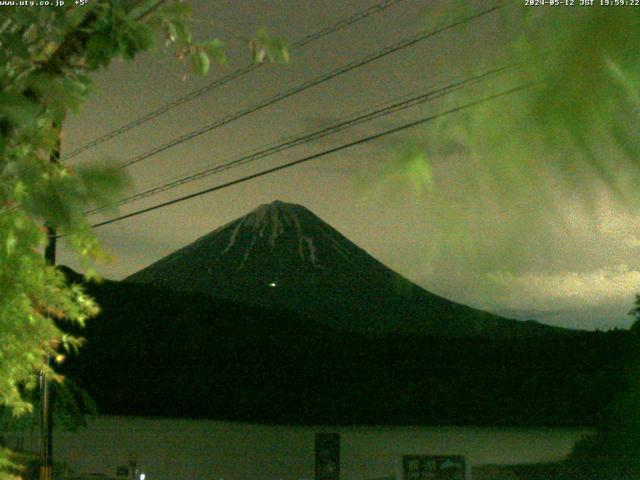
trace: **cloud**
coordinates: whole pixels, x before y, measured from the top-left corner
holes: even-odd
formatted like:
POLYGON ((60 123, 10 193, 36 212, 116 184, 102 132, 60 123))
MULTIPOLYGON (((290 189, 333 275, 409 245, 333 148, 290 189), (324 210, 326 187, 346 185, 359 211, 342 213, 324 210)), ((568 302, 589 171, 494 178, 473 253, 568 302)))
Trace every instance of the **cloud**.
POLYGON ((634 295, 640 292, 640 217, 617 203, 605 193, 595 200, 590 210, 568 195, 558 194, 556 212, 546 212, 531 198, 531 211, 521 210, 526 204, 491 203, 491 192, 485 192, 477 185, 471 185, 453 175, 451 183, 440 188, 441 196, 424 205, 430 247, 407 263, 407 275, 429 290, 456 301, 514 318, 539 320, 545 323, 574 328, 596 328, 629 327, 633 320, 627 313, 633 305, 634 295), (455 197, 456 188, 461 194, 455 197))
POLYGON ((551 305, 571 305, 576 306, 597 305, 607 301, 628 299, 640 292, 640 270, 631 270, 626 264, 620 264, 612 267, 602 268, 588 273, 576 272, 568 272, 561 274, 532 274, 516 275, 506 272, 497 271, 487 274, 486 279, 497 287, 496 291, 503 292, 497 296, 496 300, 509 304, 511 308, 528 309, 544 303, 551 305))

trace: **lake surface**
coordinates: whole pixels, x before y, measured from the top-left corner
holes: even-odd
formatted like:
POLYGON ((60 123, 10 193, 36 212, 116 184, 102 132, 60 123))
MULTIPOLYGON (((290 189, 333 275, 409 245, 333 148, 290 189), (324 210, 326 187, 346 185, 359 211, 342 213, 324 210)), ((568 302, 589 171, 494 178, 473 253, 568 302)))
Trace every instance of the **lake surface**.
MULTIPOLYGON (((590 432, 585 429, 549 429, 449 427, 299 427, 258 425, 216 421, 102 416, 92 420, 88 429, 76 433, 54 432, 54 457, 56 461, 65 460, 75 472, 95 472, 115 476, 117 466, 126 465, 130 456, 134 454, 147 480, 183 480, 188 479, 221 480, 288 480, 313 479, 315 470, 314 435, 320 432, 338 432, 341 438, 341 480, 363 480, 394 476, 402 454, 463 454, 469 465, 529 463, 559 460, 567 454, 577 439, 590 432)), ((25 437, 25 447, 37 450, 37 435, 25 437)))

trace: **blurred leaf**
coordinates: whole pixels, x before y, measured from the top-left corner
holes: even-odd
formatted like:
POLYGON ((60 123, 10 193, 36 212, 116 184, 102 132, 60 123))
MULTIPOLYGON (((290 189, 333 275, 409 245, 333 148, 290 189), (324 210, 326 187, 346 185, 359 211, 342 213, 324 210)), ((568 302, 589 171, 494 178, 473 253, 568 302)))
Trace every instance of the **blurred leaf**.
POLYGON ((253 41, 251 45, 252 49, 252 61, 256 64, 263 63, 266 57, 266 49, 260 45, 253 41))
POLYGON ((31 24, 25 31, 23 34, 23 39, 24 37, 25 42, 30 43, 35 42, 38 37, 38 29, 37 25, 33 24, 31 24))
POLYGON ((228 61, 224 52, 224 43, 217 39, 213 39, 201 45, 204 49, 211 60, 219 64, 224 64, 228 61))
POLYGON ((254 63, 260 63, 267 61, 278 63, 289 63, 290 59, 290 48, 288 40, 283 37, 270 36, 264 29, 259 29, 256 35, 256 39, 251 44, 254 63))
POLYGON ((405 171, 411 181, 416 192, 421 192, 430 189, 433 185, 433 172, 424 152, 419 151, 408 152, 408 157, 405 162, 406 162, 405 171))
POLYGON ((210 67, 210 61, 206 51, 198 49, 192 56, 192 62, 193 68, 196 73, 201 75, 205 75, 208 71, 210 67))
POLYGON ((112 38, 105 34, 96 34, 91 36, 86 47, 86 61, 89 68, 94 69, 108 66, 113 56, 114 50, 114 46, 112 38))
POLYGON ((36 102, 21 95, 0 92, 0 119, 3 117, 9 120, 14 126, 29 127, 34 127, 38 117, 42 110, 42 106, 36 102))
POLYGON ((151 30, 144 25, 131 22, 128 26, 129 28, 121 33, 118 40, 120 51, 120 55, 127 59, 131 59, 139 52, 147 49, 153 44, 153 38, 151 30))
MULTIPOLYGON (((409 188, 413 194, 424 195, 432 193, 434 185, 432 167, 425 146, 420 142, 402 140, 392 139, 388 146, 389 154, 385 156, 385 160, 382 164, 375 166, 375 180, 373 186, 375 190, 384 191, 405 192, 409 188)), ((364 179, 368 189, 372 188, 370 179, 364 179)))
POLYGON ((118 166, 112 166, 103 164, 95 166, 83 166, 78 169, 76 175, 81 187, 86 194, 84 197, 86 203, 101 207, 105 206, 108 207, 115 205, 124 190, 131 185, 130 177, 118 166))
POLYGON ((89 13, 94 9, 89 5, 85 5, 81 7, 70 8, 65 13, 67 28, 70 31, 76 29, 83 21, 89 13))
POLYGON ((177 42, 178 37, 178 33, 175 24, 172 22, 168 22, 167 25, 168 39, 173 43, 177 42))
POLYGON ((1 34, 0 37, 0 41, 3 47, 3 50, 7 50, 13 56, 25 59, 29 58, 30 54, 26 43, 20 34, 16 32, 9 31, 1 34))
POLYGON ((6 244, 6 251, 8 256, 12 256, 15 251, 17 242, 17 238, 13 232, 9 232, 7 236, 7 238, 5 242, 6 244))
POLYGON ((190 29, 187 25, 182 22, 178 21, 169 21, 169 27, 170 37, 174 43, 183 44, 190 44, 192 40, 192 34, 190 29))
POLYGON ((89 92, 90 81, 87 77, 77 78, 63 78, 45 73, 38 73, 29 77, 27 86, 37 94, 43 104, 44 104, 53 112, 57 120, 62 120, 68 110, 76 112, 86 99, 89 92))

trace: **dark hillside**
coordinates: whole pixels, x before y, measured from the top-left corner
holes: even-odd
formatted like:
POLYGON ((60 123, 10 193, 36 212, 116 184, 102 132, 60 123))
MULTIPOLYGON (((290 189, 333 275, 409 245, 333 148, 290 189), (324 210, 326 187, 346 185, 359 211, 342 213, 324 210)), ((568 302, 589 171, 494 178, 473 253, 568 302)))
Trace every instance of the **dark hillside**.
POLYGON ((617 392, 623 390, 623 358, 627 345, 628 332, 551 334, 534 338, 440 337, 399 334, 383 336, 338 332, 291 311, 250 307, 236 303, 144 285, 107 281, 87 288, 104 310, 82 333, 88 340, 79 357, 70 360, 65 367, 67 374, 90 392, 102 413, 197 417, 281 423, 299 423, 497 425, 592 425, 617 392))

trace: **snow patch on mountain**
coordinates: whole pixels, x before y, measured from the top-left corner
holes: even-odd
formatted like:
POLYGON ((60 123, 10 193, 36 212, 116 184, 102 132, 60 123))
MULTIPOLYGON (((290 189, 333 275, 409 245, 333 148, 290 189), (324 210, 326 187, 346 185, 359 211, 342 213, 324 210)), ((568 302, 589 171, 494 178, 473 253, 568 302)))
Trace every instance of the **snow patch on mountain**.
POLYGON ((272 252, 275 247, 275 242, 279 235, 284 232, 284 227, 279 219, 278 209, 274 209, 273 215, 271 215, 271 219, 272 227, 271 232, 269 240, 272 252))
POLYGON ((237 270, 238 271, 242 270, 242 269, 245 265, 250 255, 250 254, 254 247, 256 242, 256 236, 253 236, 250 244, 247 250, 245 251, 243 259, 237 270))
POLYGON ((279 201, 274 202, 260 206, 238 220, 229 233, 229 240, 220 255, 226 255, 237 243, 241 232, 249 230, 252 234, 250 243, 243 254, 243 259, 237 269, 242 270, 256 244, 256 238, 267 238, 271 252, 275 249, 278 239, 286 232, 293 230, 295 234, 295 240, 299 257, 303 262, 307 262, 319 268, 318 251, 312 237, 305 232, 303 224, 296 211, 300 207, 279 201))
POLYGON ((312 264, 316 265, 317 263, 316 249, 315 245, 310 237, 304 235, 301 239, 307 243, 307 245, 309 253, 309 259, 312 264))
POLYGON ((246 220, 247 216, 244 216, 239 220, 237 225, 236 226, 232 231, 231 235, 230 236, 229 242, 225 248, 222 252, 222 254, 226 253, 228 251, 232 248, 236 241, 241 228, 242 227, 245 220, 246 220))

